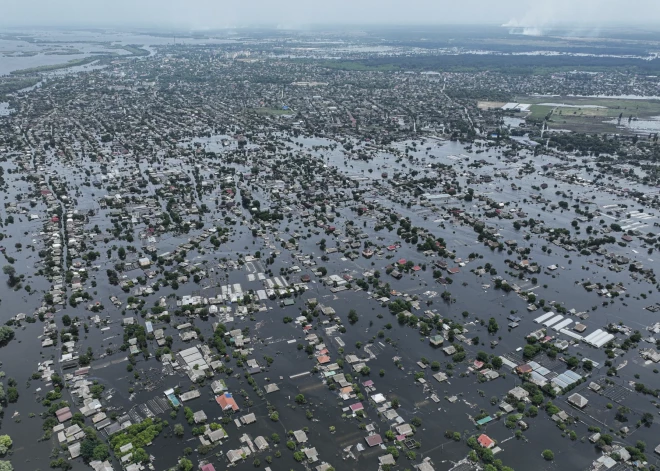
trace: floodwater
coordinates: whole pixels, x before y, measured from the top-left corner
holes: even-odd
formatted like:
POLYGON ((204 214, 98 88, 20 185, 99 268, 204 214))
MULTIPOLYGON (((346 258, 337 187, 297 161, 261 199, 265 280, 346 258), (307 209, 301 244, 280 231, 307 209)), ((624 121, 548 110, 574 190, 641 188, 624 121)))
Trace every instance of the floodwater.
POLYGON ((20 57, 9 57, 5 56, 0 59, 0 75, 6 75, 13 71, 18 70, 43 66, 60 64, 65 63, 71 60, 76 60, 86 58, 87 54, 78 54, 62 56, 60 55, 52 55, 38 54, 34 56, 20 57))
MULTIPOLYGON (((423 419, 416 437, 423 444, 417 456, 431 457, 437 470, 445 470, 468 453, 465 443, 445 440, 444 430, 460 431, 465 438, 479 432, 466 417, 484 410, 494 413, 498 408, 490 404, 491 396, 501 397, 516 384, 510 374, 491 383, 479 383, 473 373, 462 377, 467 365, 457 365, 449 382, 439 384, 427 373, 427 389, 413 379, 420 358, 441 362, 444 370, 449 362, 440 349, 435 351, 416 329, 400 326, 390 312, 364 292, 345 291, 334 295, 313 276, 308 291, 289 307, 280 307, 277 301, 265 301, 270 310, 254 314, 254 321, 237 319, 227 325, 231 329, 249 327, 254 352, 250 357, 265 365, 264 356, 273 357, 273 365, 254 377, 261 388, 269 381, 277 383, 281 391, 259 398, 247 383, 242 370, 230 359, 235 375, 225 380, 242 407, 240 414, 255 412, 258 424, 237 428, 233 423, 224 427, 231 438, 217 450, 238 448, 240 434, 269 436, 277 432, 283 440, 279 446, 258 455, 262 462, 278 448, 284 457, 274 458, 273 469, 301 469, 284 445, 286 431, 309 427, 310 445, 317 448, 320 458, 343 470, 374 469, 383 450, 371 448, 344 462, 341 450, 350 445, 363 444, 366 435, 355 418, 343 416, 342 409, 354 401, 342 402, 317 375, 290 377, 311 370, 316 361, 297 349, 297 343, 305 343, 301 327, 281 322, 285 316, 296 317, 304 308, 304 301, 312 297, 334 308, 344 322, 350 308, 359 312, 359 321, 340 336, 347 353, 368 356, 355 342, 373 343, 368 363, 377 391, 401 400, 400 414, 408 423, 414 416, 423 419), (269 421, 266 400, 280 412, 280 422, 269 421), (293 396, 302 392, 309 404, 295 406, 293 396), (402 358, 402 371, 393 365, 394 356, 402 358), (240 390, 245 390, 253 404, 249 408, 240 390), (458 394, 459 400, 452 405, 444 398, 458 394), (390 342, 375 337, 383 329, 390 342), (437 404, 429 398, 433 392, 441 399, 437 404), (304 416, 308 408, 313 414, 312 422, 304 416)), ((531 259, 543 267, 555 264, 561 267, 551 274, 539 273, 536 287, 528 275, 518 280, 509 275, 505 260, 516 256, 489 249, 477 241, 477 233, 470 227, 416 205, 400 204, 392 200, 408 198, 402 193, 369 190, 367 199, 395 209, 398 213, 448 241, 457 258, 465 260, 474 252, 484 257, 463 266, 451 285, 441 286, 431 278, 433 258, 426 258, 406 242, 393 255, 427 265, 427 269, 398 281, 383 274, 391 260, 384 258, 342 260, 342 254, 334 254, 324 263, 316 244, 325 235, 300 239, 300 252, 313 255, 332 274, 346 273, 359 278, 364 271, 377 269, 394 290, 421 298, 422 310, 429 309, 446 319, 467 322, 468 338, 479 337, 481 345, 465 345, 470 359, 480 350, 498 354, 516 355, 515 350, 525 344, 523 336, 539 327, 533 321, 541 312, 527 313, 524 299, 482 285, 493 284, 490 276, 478 277, 469 271, 489 261, 501 276, 516 282, 524 290, 533 289, 538 298, 559 302, 568 309, 589 312, 587 333, 616 321, 641 330, 655 319, 645 308, 651 301, 637 298, 651 286, 631 279, 627 271, 617 273, 595 266, 598 256, 585 256, 553 246, 550 254, 537 249, 548 242, 533 236, 529 242, 523 241, 524 229, 516 232, 510 219, 488 219, 488 224, 497 228, 503 240, 516 239, 520 245, 535 244, 531 259), (603 299, 575 284, 586 280, 625 284, 630 294, 602 307, 603 299), (477 319, 496 318, 501 330, 491 337, 477 319), (521 317, 520 327, 508 333, 506 316, 513 310, 521 317), (439 296, 447 288, 456 302, 447 304, 439 296), (500 343, 492 350, 489 343, 496 338, 500 343)), ((557 157, 537 156, 532 163, 537 172, 516 180, 520 162, 504 162, 500 150, 488 150, 477 154, 459 143, 429 141, 414 147, 411 141, 395 143, 396 149, 409 149, 410 160, 379 151, 371 161, 347 159, 339 146, 333 151, 311 148, 333 144, 330 139, 298 138, 307 153, 344 173, 363 178, 360 187, 381 178, 381 172, 404 173, 413 170, 432 176, 431 163, 452 164, 459 174, 468 170, 467 164, 483 158, 488 165, 468 168, 477 175, 509 174, 509 179, 474 185, 475 191, 525 211, 529 218, 542 219, 547 227, 569 227, 575 213, 533 202, 531 196, 540 193, 531 186, 549 185, 539 192, 551 200, 570 199, 554 194, 559 191, 576 198, 591 200, 600 208, 614 204, 628 204, 630 208, 641 208, 629 199, 588 186, 570 185, 540 174, 543 165, 562 163, 557 157), (522 188, 513 191, 511 182, 522 188)), ((110 315, 112 320, 105 332, 92 325, 86 334, 81 327, 80 350, 92 346, 95 355, 90 378, 106 385, 105 405, 125 414, 175 386, 190 387, 187 377, 164 375, 156 359, 139 359, 136 368, 142 378, 137 382, 126 369, 125 353, 117 351, 123 335, 121 310, 113 307, 107 299, 120 291, 106 284, 104 271, 116 262, 102 257, 89 275, 100 283, 88 291, 107 306, 101 315, 110 315), (138 393, 132 397, 127 388, 134 387, 138 393), (110 347, 115 353, 102 357, 110 347)), ((53 443, 37 441, 42 432, 40 417, 28 418, 30 411, 39 414, 45 409, 33 400, 39 387, 43 396, 49 387, 30 378, 40 360, 59 357, 59 350, 39 348, 40 322, 17 328, 16 338, 2 350, 3 371, 18 381, 19 402, 6 408, 3 429, 17 443, 12 460, 16 469, 46 469, 53 443), (20 423, 10 419, 19 410, 20 423)), ((542 449, 552 448, 565 469, 584 469, 600 454, 587 444, 565 438, 543 411, 529 422, 525 445, 508 440, 514 433, 497 420, 485 427, 487 433, 501 444, 503 463, 518 470, 555 468, 540 459, 542 449)), ((269 252, 273 249, 261 239, 254 240, 246 226, 236 225, 231 240, 217 251, 190 251, 186 257, 193 263, 202 262, 216 270, 213 281, 242 284, 243 290, 263 288, 260 281, 248 281, 249 268, 226 270, 218 269, 218 259, 240 253, 269 252)), ((174 438, 168 428, 147 451, 157 456, 156 470, 174 466, 183 448, 197 446, 188 426, 183 439, 174 438)), ((603 405, 612 400, 578 389, 592 402, 574 429, 580 438, 588 436, 587 425, 619 428, 603 405)), ((13 292, 1 283, 2 322, 19 312, 30 314, 39 306, 40 294, 13 292)), ((374 231, 375 221, 369 214, 358 218, 348 204, 336 206, 340 222, 351 220, 381 246, 401 242, 395 231, 374 231)), ((102 190, 82 185, 86 177, 50 158, 49 168, 78 187, 79 209, 94 209, 102 190)), ((44 221, 27 222, 24 214, 5 228, 7 248, 33 237, 36 252, 44 246, 38 235, 44 221)), ((33 276, 39 257, 26 246, 13 254, 18 272, 30 275, 29 284, 38 292, 49 289, 47 282, 33 276)), ((148 307, 161 296, 190 294, 195 290, 210 298, 219 288, 198 285, 191 281, 175 291, 168 287, 146 299, 148 307)), ((211 421, 220 415, 207 384, 200 397, 187 404, 195 411, 204 410, 211 421)), ((632 379, 638 373, 649 379, 648 367, 632 352, 618 382, 632 379)), ((607 249, 652 264, 653 260, 636 243, 625 246, 611 245, 607 249)), ((606 358, 602 351, 580 344, 570 350, 603 365, 606 358)), ((338 342, 326 333, 322 324, 315 322, 314 331, 324 338, 333 360, 339 358, 338 342)), ((365 421, 382 434, 390 428, 369 405, 365 421)), ((297 263, 283 250, 270 268, 275 274, 297 263)), ((476 198, 471 202, 450 200, 445 207, 457 207, 479 215, 482 211, 476 198)), ((307 235, 309 229, 296 219, 282 222, 277 229, 307 235)), ((158 244, 160 253, 187 241, 187 236, 165 236, 158 244)), ((79 316, 85 323, 90 313, 82 307, 65 306, 57 315, 79 316)), ((634 424, 642 412, 655 410, 644 399, 634 403, 630 421, 634 424)), ((109 210, 99 210, 87 226, 109 227, 109 210)), ((633 436, 655 447, 655 429, 641 428, 633 436)), ((222 135, 194 141, 220 153, 222 135)), ((193 319, 207 338, 214 320, 193 319)), ((169 326, 166 335, 174 335, 174 351, 187 347, 169 326)), ((181 411, 175 420, 166 412, 159 416, 172 424, 184 422, 181 411)), ((561 373, 564 364, 541 360, 550 369, 561 373)), ((253 194, 266 204, 271 203, 269 194, 256 190, 253 194)), ((18 180, 14 192, 28 192, 28 183, 18 180)), ((218 469, 223 469, 223 457, 209 456, 218 469)), ((41 201, 31 211, 46 216, 45 207, 41 201)), ((253 469, 251 456, 238 469, 253 469)), ((123 168, 126 162, 118 156, 112 167, 123 168)), ((593 372, 594 379, 603 377, 605 368, 593 372)), ((564 396, 554 402, 568 410, 564 396)), ((267 267, 257 262, 254 269, 263 273, 267 267)), ((644 222, 650 231, 657 216, 644 222)), ((103 254, 107 247, 101 242, 96 249, 103 254)), ((247 164, 236 167, 239 173, 251 167, 247 164)), ((531 155, 522 150, 520 158, 531 159, 531 155)), ((74 461, 74 470, 88 468, 74 461)), ((618 182, 632 189, 638 184, 618 182)), ((211 202, 216 195, 208 195, 204 201, 211 202)), ((602 216, 609 223, 618 219, 602 216)), ((142 173, 148 164, 139 163, 142 173)), ((208 218, 221 218, 217 212, 208 218)))
POLYGON ((5 102, 0 102, 0 116, 6 116, 10 114, 13 110, 9 108, 9 103, 5 102))
POLYGON ((660 131, 660 116, 655 116, 648 119, 643 119, 633 120, 629 121, 623 118, 620 122, 616 119, 608 120, 603 123, 618 125, 618 127, 627 129, 631 130, 635 132, 646 133, 654 133, 660 131))
POLYGON ((131 53, 121 49, 105 47, 109 44, 118 45, 135 45, 144 46, 153 56, 156 52, 155 46, 160 46, 176 44, 201 45, 208 44, 232 44, 234 40, 224 38, 179 36, 156 36, 148 34, 140 34, 118 31, 84 31, 31 30, 30 31, 1 31, 9 36, 0 38, 0 75, 6 75, 13 71, 48 65, 62 64, 72 60, 82 59, 94 54, 103 53, 126 55, 131 53), (44 42, 33 43, 14 38, 18 36, 28 36, 44 42), (66 53, 67 49, 79 53, 66 53))
POLYGON ((518 127, 526 122, 525 119, 510 117, 506 116, 502 118, 505 125, 513 128, 517 128, 518 127))

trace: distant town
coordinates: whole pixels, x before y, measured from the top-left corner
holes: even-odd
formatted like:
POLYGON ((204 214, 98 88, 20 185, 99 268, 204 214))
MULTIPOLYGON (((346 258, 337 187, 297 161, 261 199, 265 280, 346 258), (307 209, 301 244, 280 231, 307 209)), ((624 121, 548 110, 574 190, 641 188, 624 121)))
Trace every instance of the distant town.
POLYGON ((501 29, 431 29, 416 33, 374 28, 359 32, 252 30, 177 35, 120 31, 0 31, 0 250, 0 471, 44 470, 144 471, 299 470, 484 471, 660 469, 660 434, 654 421, 660 412, 660 288, 655 272, 660 244, 660 61, 652 51, 657 39, 612 30, 600 38, 515 35, 501 29))

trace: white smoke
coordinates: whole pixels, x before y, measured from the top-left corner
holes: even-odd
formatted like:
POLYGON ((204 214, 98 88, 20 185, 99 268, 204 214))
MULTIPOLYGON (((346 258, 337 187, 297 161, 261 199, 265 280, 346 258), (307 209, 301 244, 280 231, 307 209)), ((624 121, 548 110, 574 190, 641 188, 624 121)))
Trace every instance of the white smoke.
POLYGON ((509 29, 509 34, 514 35, 537 36, 542 36, 546 34, 546 30, 538 27, 522 26, 515 26, 509 23, 501 25, 509 29))
POLYGON ((569 30, 579 32, 583 35, 594 36, 593 30, 598 28, 603 19, 603 11, 621 10, 621 5, 614 0, 553 0, 534 3, 525 10, 521 11, 521 15, 512 18, 501 26, 509 29, 510 34, 537 36, 548 34, 550 30, 560 26, 565 30, 567 26, 569 30))

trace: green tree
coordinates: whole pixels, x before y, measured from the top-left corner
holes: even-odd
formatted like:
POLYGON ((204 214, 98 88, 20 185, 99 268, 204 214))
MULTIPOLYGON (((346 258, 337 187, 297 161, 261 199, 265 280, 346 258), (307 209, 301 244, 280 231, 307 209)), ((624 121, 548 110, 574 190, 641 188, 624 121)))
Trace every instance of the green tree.
POLYGON ((16 271, 14 267, 11 265, 7 265, 3 266, 3 273, 7 275, 8 279, 7 283, 11 286, 13 287, 18 281, 18 279, 15 275, 16 271))
POLYGON ((576 368, 579 364, 579 359, 575 357, 570 357, 566 362, 569 367, 572 368, 576 368))
POLYGON ((174 433, 177 437, 182 437, 184 434, 184 428, 182 424, 178 423, 176 424, 175 424, 173 429, 174 433))
POLYGON ((11 437, 8 435, 0 435, 0 456, 5 455, 11 447, 13 442, 12 441, 11 437))
POLYGON ((149 461, 149 456, 143 448, 139 448, 134 451, 133 452, 132 457, 132 461, 136 463, 144 463, 148 461, 149 461))
POLYGON ((14 330, 7 326, 3 326, 1 327, 0 328, 0 346, 4 346, 5 345, 14 338, 14 330))
POLYGON ((9 387, 7 390, 7 394, 6 397, 8 402, 11 403, 15 403, 18 399, 19 396, 17 388, 13 387, 9 387))
POLYGON ((389 446, 386 451, 390 454, 396 459, 399 457, 399 450, 394 446, 389 446))
POLYGON ((96 446, 93 451, 93 457, 92 455, 93 460, 98 461, 104 461, 110 456, 110 452, 108 446, 105 444, 101 443, 96 446))
POLYGON ((491 317, 489 320, 488 327, 488 332, 492 334, 496 333, 499 329, 499 327, 495 319, 496 318, 491 317))
POLYGON ((181 471, 191 471, 193 468, 193 464, 189 459, 185 458, 181 458, 178 464, 178 469, 181 471))
POLYGON ((543 458, 547 461, 550 461, 554 460, 554 453, 549 449, 547 449, 542 452, 542 454, 543 458))

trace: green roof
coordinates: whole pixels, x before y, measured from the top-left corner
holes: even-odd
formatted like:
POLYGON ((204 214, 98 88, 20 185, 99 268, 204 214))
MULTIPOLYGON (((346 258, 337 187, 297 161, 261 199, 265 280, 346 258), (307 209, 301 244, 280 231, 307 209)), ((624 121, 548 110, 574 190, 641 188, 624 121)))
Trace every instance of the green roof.
POLYGON ((484 418, 477 421, 477 425, 483 425, 487 423, 488 423, 494 419, 490 416, 488 416, 484 418))

